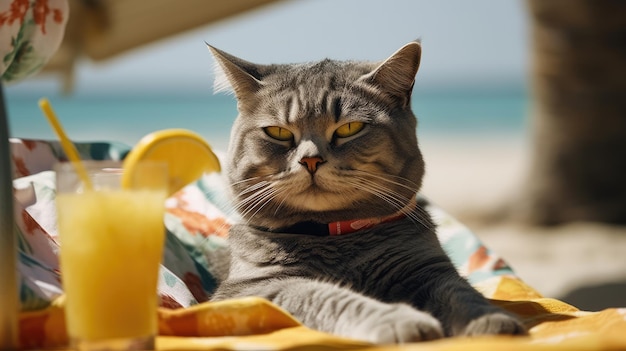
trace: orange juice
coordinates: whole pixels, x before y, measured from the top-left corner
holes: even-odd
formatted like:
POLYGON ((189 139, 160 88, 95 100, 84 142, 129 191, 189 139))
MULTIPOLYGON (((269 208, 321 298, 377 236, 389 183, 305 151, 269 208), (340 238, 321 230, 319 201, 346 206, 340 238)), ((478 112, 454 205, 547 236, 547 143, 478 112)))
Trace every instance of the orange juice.
POLYGON ((86 191, 82 193, 59 193, 57 197, 58 227, 61 243, 60 255, 63 284, 66 295, 67 328, 71 338, 86 340, 112 339, 143 336, 154 336, 157 330, 156 321, 158 267, 162 257, 164 238, 163 216, 166 190, 126 190, 86 191))

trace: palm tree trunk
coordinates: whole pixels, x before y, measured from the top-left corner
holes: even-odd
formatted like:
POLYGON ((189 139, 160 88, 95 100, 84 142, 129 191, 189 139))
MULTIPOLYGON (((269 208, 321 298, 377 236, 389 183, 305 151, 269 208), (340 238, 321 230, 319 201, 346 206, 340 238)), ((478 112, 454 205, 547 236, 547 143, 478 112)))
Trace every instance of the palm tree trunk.
POLYGON ((555 224, 579 220, 618 223, 626 223, 626 1, 614 0, 527 0, 532 22, 532 87, 535 102, 532 116, 533 144, 531 169, 521 213, 528 220, 536 224, 555 224))

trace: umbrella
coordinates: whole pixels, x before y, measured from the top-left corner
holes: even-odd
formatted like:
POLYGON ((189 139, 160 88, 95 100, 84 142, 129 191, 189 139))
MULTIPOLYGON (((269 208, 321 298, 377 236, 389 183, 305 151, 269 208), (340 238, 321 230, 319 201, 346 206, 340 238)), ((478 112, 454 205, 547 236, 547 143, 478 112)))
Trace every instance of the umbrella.
POLYGON ((45 67, 44 71, 62 74, 63 88, 66 93, 72 91, 73 81, 73 72, 76 61, 84 56, 95 61, 104 60, 146 44, 170 36, 256 8, 277 0, 234 0, 224 1, 188 0, 179 1, 167 0, 110 0, 102 1, 68 0, 72 11, 61 46, 45 67))
MULTIPOLYGON (((204 0, 70 0, 26 1, 15 0, 0 2, 0 51, 4 55, 0 65, 2 81, 16 81, 31 75, 40 70, 61 73, 66 93, 71 91, 74 66, 78 59, 85 57, 94 60, 104 60, 142 45, 261 6, 277 0, 236 0, 208 2, 204 0)), ((19 310, 19 300, 17 295, 16 254, 14 231, 12 179, 9 139, 9 130, 2 87, 0 82, 0 349, 15 349, 17 345, 17 317, 19 310)))

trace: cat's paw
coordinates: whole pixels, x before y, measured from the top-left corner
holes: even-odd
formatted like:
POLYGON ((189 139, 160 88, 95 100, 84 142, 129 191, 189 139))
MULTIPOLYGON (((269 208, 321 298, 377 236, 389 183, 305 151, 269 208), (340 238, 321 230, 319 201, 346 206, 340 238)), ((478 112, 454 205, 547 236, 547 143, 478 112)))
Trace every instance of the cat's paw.
POLYGON ((465 329, 463 334, 468 336, 479 335, 493 335, 497 334, 520 335, 526 335, 527 333, 526 329, 518 319, 505 313, 496 312, 498 313, 487 314, 475 319, 469 323, 465 329))
POLYGON ((444 336, 443 330, 438 320, 426 313, 417 310, 407 305, 398 304, 396 305, 390 305, 391 309, 379 314, 373 314, 363 321, 356 332, 358 332, 357 338, 377 344, 384 344, 405 343, 438 339, 444 336))

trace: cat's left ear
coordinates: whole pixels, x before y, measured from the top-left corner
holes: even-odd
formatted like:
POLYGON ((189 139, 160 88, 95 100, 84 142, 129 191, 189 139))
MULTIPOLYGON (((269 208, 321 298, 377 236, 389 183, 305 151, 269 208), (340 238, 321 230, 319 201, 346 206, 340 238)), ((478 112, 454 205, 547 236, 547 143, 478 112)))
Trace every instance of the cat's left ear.
POLYGON ((384 92, 398 99, 405 106, 409 104, 412 91, 421 58, 421 44, 417 41, 406 44, 383 62, 370 73, 364 77, 368 82, 375 85, 384 92))

